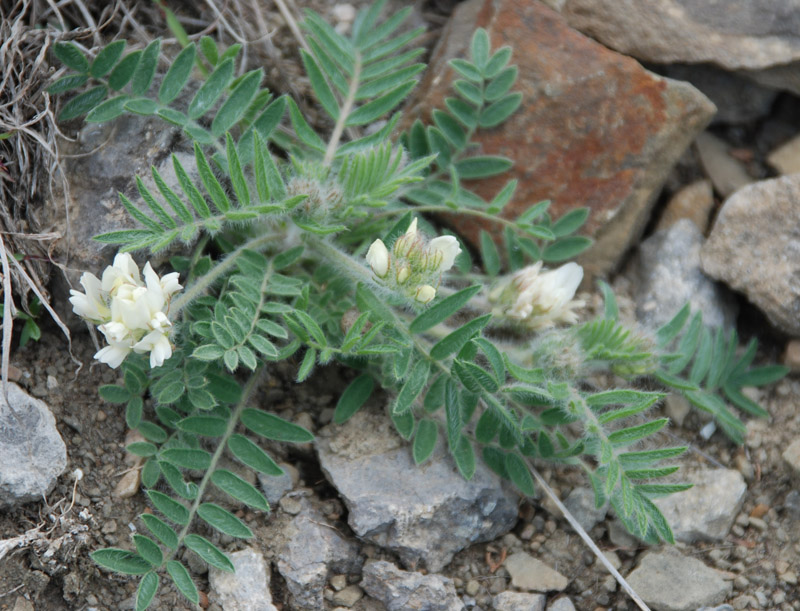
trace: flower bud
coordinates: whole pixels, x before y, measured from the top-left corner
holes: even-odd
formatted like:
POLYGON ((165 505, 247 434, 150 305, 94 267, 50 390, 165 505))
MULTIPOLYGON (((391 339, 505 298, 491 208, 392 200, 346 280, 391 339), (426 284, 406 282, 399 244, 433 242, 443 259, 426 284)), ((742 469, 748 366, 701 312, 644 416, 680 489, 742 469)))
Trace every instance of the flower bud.
POLYGON ((415 296, 416 301, 424 304, 428 303, 434 299, 436 295, 436 289, 429 285, 423 285, 417 288, 415 296))
POLYGON ((404 284, 410 275, 411 271, 409 265, 403 265, 397 272, 396 279, 398 284, 404 284))
POLYGON ((366 255, 366 258, 373 271, 377 276, 382 278, 387 275, 389 267, 389 252, 382 240, 377 239, 371 245, 366 255))
POLYGON ((442 273, 451 269, 457 256, 461 251, 458 240, 452 236, 440 236, 432 240, 429 244, 429 248, 435 255, 434 260, 438 263, 436 271, 442 273))

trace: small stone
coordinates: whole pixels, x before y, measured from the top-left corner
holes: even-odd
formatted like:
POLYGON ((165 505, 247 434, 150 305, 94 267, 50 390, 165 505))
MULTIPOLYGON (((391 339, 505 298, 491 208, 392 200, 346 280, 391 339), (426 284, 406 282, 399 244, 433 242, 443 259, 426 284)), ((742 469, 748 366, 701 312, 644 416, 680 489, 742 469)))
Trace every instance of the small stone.
POLYGON ((101 531, 104 534, 111 534, 117 532, 117 522, 114 520, 107 520, 103 525, 101 531))
POLYGON ((769 527, 767 523, 762 519, 754 517, 750 517, 748 521, 749 521, 749 525, 753 527, 762 532, 766 531, 769 527))
POLYGON ((35 611, 34 605, 28 600, 22 596, 19 596, 16 600, 12 611, 35 611))
POLYGON ((565 596, 560 598, 559 598, 552 602, 547 606, 547 611, 576 611, 575 607, 570 598, 565 596))
POLYGON ((457 595, 452 580, 439 574, 423 575, 422 573, 402 571, 391 563, 384 561, 368 563, 363 570, 362 588, 372 597, 382 602, 388 611, 406 611, 412 609, 431 611, 462 611, 465 607, 457 595))
POLYGON ((347 585, 347 575, 336 575, 331 578, 330 583, 331 587, 337 592, 343 590, 347 585))
POLYGON ((729 147, 724 141, 708 132, 704 132, 698 136, 695 143, 699 154, 701 163, 712 183, 716 192, 722 197, 727 198, 740 189, 754 181, 747 171, 743 164, 729 154, 729 147))
POLYGON ((364 591, 358 585, 352 584, 333 594, 331 601, 335 604, 349 608, 354 606, 364 595, 364 591))
POLYGON ((261 473, 258 474, 258 481, 262 490, 270 505, 275 505, 283 498, 285 494, 293 489, 295 485, 292 475, 285 465, 281 465, 284 471, 283 475, 275 476, 268 475, 261 473))
POLYGON ((493 609, 496 611, 544 611, 547 597, 543 594, 532 594, 506 591, 496 595, 493 599, 493 609))
POLYGON ((670 392, 664 400, 664 413, 674 425, 681 427, 686 417, 691 411, 691 405, 683 395, 675 392, 670 392))
POLYGON ((272 603, 272 597, 270 589, 270 572, 267 564, 262 554, 250 547, 227 555, 235 567, 235 573, 231 573, 209 566, 209 581, 211 588, 215 593, 218 601, 225 611, 278 611, 272 603))
POLYGON ((794 586, 798 584, 798 579, 797 574, 793 571, 787 571, 787 572, 780 574, 779 577, 780 580, 790 585, 794 586))
POLYGON ((786 175, 800 172, 800 135, 794 137, 769 154, 766 161, 781 174, 786 175))
POLYGON ((98 410, 95 416, 96 421, 99 422, 104 422, 107 418, 107 413, 102 410, 98 410))
POLYGON ((597 524, 605 518, 607 511, 607 505, 597 508, 595 502, 595 496, 593 491, 588 488, 575 488, 570 493, 563 503, 576 519, 581 526, 588 532, 597 524))
POLYGON ((50 390, 54 390, 58 388, 59 387, 59 383, 56 377, 52 375, 48 375, 46 379, 46 385, 49 391, 50 390))
POLYGON ((622 523, 619 520, 615 519, 610 521, 608 526, 609 532, 609 540, 617 547, 623 549, 635 550, 639 545, 639 541, 632 535, 628 531, 622 523))
POLYGON ((480 584, 476 579, 472 579, 467 582, 465 587, 465 591, 468 595, 473 597, 477 594, 480 589, 480 584))
POLYGON ((750 583, 748 579, 744 575, 739 575, 733 580, 733 584, 736 589, 740 591, 749 589, 750 583))
POLYGON ((672 196, 665 208, 656 227, 656 231, 669 228, 681 219, 687 219, 693 222, 702 233, 708 228, 709 218, 715 204, 712 185, 709 180, 699 180, 684 187, 672 196))
POLYGON ((121 479, 117 483, 114 489, 113 495, 118 498, 129 498, 133 496, 138 492, 141 479, 141 473, 140 469, 134 468, 125 473, 121 479))
POLYGON ((787 495, 784 502, 784 506, 788 515, 795 520, 800 520, 800 491, 792 490, 787 495))
POLYGON ((791 339, 786 345, 783 355, 783 364, 788 367, 794 372, 800 371, 800 340, 796 339, 791 339))
POLYGON ((524 552, 519 552, 508 557, 504 564, 512 579, 512 584, 519 589, 538 592, 563 591, 567 586, 569 582, 565 576, 549 567, 544 563, 524 552))
POLYGON ((702 469, 685 475, 683 479, 694 484, 693 488, 654 501, 672 527, 676 540, 689 543, 699 540, 721 540, 727 535, 742 505, 746 491, 746 485, 742 476, 738 471, 731 469, 702 469))
POLYGON ((291 515, 297 515, 302 509, 302 504, 297 498, 293 497, 284 497, 279 500, 279 505, 283 511, 291 515))
POLYGON ((630 585, 654 611, 689 611, 704 606, 722 603, 732 590, 730 582, 726 582, 718 571, 708 567, 696 558, 684 556, 672 549, 662 552, 649 552, 641 559, 639 566, 626 578, 630 585))
POLYGON ((782 457, 787 464, 796 474, 800 474, 800 436, 793 441, 789 445, 782 454, 782 457))

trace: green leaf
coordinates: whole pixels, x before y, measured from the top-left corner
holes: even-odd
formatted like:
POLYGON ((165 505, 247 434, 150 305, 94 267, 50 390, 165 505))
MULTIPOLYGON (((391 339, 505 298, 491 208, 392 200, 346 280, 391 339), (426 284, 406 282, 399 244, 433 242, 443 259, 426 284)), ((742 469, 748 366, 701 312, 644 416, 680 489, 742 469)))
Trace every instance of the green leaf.
POLYGON ((735 383, 739 386, 762 386, 773 383, 781 379, 788 374, 789 370, 787 367, 779 365, 772 365, 754 368, 735 377, 735 383))
POLYGON ((217 344, 209 344, 207 345, 198 346, 191 355, 192 357, 202 361, 212 361, 220 359, 223 355, 225 350, 217 344))
POLYGON ((167 571, 178 589, 189 601, 196 605, 199 603, 199 594, 186 568, 179 562, 175 560, 169 560, 166 565, 167 571))
POLYGON ((197 515, 211 526, 219 531, 232 537, 241 538, 250 538, 254 535, 244 523, 231 513, 216 504, 210 503, 203 503, 197 509, 197 515))
POLYGON ((558 262, 573 258, 588 248, 592 243, 592 239, 582 236, 570 236, 559 240, 546 246, 542 254, 542 259, 547 262, 558 262))
POLYGON ((88 80, 88 76, 85 74, 69 74, 69 75, 62 77, 57 80, 46 89, 52 95, 60 94, 75 89, 82 87, 88 80))
POLYGON ((132 396, 128 389, 117 385, 104 385, 99 387, 98 392, 101 398, 110 403, 119 404, 126 403, 132 396))
POLYGON ((487 101, 495 101, 507 94, 516 81, 518 74, 518 70, 516 66, 511 66, 501 71, 486 87, 484 95, 487 101))
POLYGON ((414 80, 402 84, 383 95, 361 106, 349 115, 346 121, 346 126, 352 126, 363 125, 374 121, 390 111, 407 97, 408 93, 416 86, 418 80, 414 80))
POLYGON ((723 386, 723 392, 730 402, 740 409, 752 415, 763 418, 769 418, 769 413, 757 403, 742 393, 737 386, 728 384, 723 386))
POLYGON ((187 113, 191 119, 198 119, 211 109, 224 90, 227 88, 233 77, 234 67, 234 63, 233 59, 227 59, 218 65, 214 71, 196 93, 189 106, 187 113))
POLYGON ((300 49, 301 58, 315 94, 318 100, 324 109, 333 120, 338 120, 339 116, 339 108, 334 95, 319 65, 311 54, 302 49, 300 49))
POLYGON ((501 422, 499 416, 491 409, 486 409, 481 415, 476 426, 475 433, 476 440, 480 443, 485 445, 490 443, 497 433, 500 427, 501 422))
POLYGON ((614 446, 619 447, 628 445, 655 433, 662 429, 669 421, 667 418, 662 418, 641 425, 630 427, 613 432, 608 435, 608 439, 614 446))
POLYGON ((74 97, 63 106, 58 116, 59 121, 68 121, 90 111, 101 103, 106 98, 107 90, 106 86, 100 85, 89 90, 74 97))
MULTIPOLYGON (((278 350, 272 342, 260 335, 252 335, 248 338, 248 342, 257 350, 267 358, 273 359, 278 357, 278 350)), ((260 323, 265 321, 263 320, 258 322, 260 323)))
POLYGON ((143 54, 143 50, 138 50, 128 54, 115 66, 110 75, 108 81, 110 87, 116 91, 120 91, 131 79, 136 71, 141 58, 143 54))
POLYGON ((474 474, 476 465, 474 452, 471 444, 467 437, 461 435, 458 440, 450 450, 459 471, 466 480, 470 480, 474 474))
POLYGON ((427 419, 422 419, 419 423, 413 445, 413 457, 416 464, 420 464, 429 458, 435 449, 438 433, 438 427, 434 421, 427 419))
POLYGON ((141 421, 143 409, 143 401, 141 397, 132 397, 128 402, 126 408, 126 415, 125 413, 126 424, 129 428, 133 429, 138 427, 141 421))
POLYGON ((158 62, 160 51, 160 39, 155 39, 145 48, 134 73, 131 82, 131 91, 133 95, 139 96, 144 95, 149 88, 154 78, 158 62))
POLYGON ((159 567, 163 561, 163 555, 157 544, 149 538, 140 534, 134 534, 133 537, 134 544, 140 556, 155 567, 159 567))
POLYGON ((478 84, 483 84, 483 77, 480 70, 472 63, 460 58, 454 58, 447 63, 460 75, 469 80, 478 84))
POLYGON ((496 156, 476 156, 457 161, 455 167, 461 179, 478 179, 490 177, 505 172, 513 166, 513 162, 507 158, 496 156))
POLYGON ((311 433, 302 427, 281 418, 258 409, 249 408, 242 411, 241 421, 251 431, 268 439, 293 443, 307 443, 313 441, 314 437, 311 433))
POLYGON ((262 494, 252 485, 230 471, 222 469, 217 469, 212 474, 211 481, 222 490, 239 501, 257 509, 264 511, 269 511, 269 504, 262 494))
POLYGON ((289 109, 290 118, 295 134, 300 141, 312 149, 321 152, 325 152, 326 145, 313 128, 307 122, 296 103, 293 99, 288 98, 287 102, 289 109))
POLYGON ((239 81, 228 98, 223 104, 215 116, 211 126, 212 134, 218 137, 230 129, 238 122, 257 93, 263 76, 263 70, 259 68, 246 73, 239 81))
POLYGON ((521 457, 515 453, 509 453, 505 455, 505 469, 511 482, 526 496, 531 497, 535 495, 534 483, 527 465, 521 457))
POLYGON ((495 78, 503 69, 507 64, 511 57, 512 53, 512 49, 508 46, 504 46, 496 51, 490 58, 483 71, 483 76, 488 79, 495 78))
POLYGON ((140 575, 149 572, 152 567, 144 558, 133 552, 116 548, 108 548, 91 552, 90 556, 95 563, 104 568, 119 573, 133 575, 140 575))
POLYGON ((89 72, 89 62, 81 50, 74 43, 68 42, 66 43, 56 43, 53 47, 53 54, 64 64, 77 72, 84 73, 89 72))
POLYGON ((415 318, 409 327, 409 331, 413 333, 421 333, 429 329, 453 315, 468 303, 472 297, 482 290, 482 285, 474 285, 461 290, 443 299, 415 318))
POLYGON ((158 589, 159 581, 158 575, 154 572, 148 572, 143 576, 138 588, 137 593, 135 611, 146 611, 153 599, 158 589))
POLYGON ((247 182, 245 178, 232 136, 226 132, 226 153, 228 164, 229 173, 239 206, 246 207, 250 206, 250 195, 247 182))
POLYGON ((624 469, 646 466, 662 460, 676 458, 685 452, 688 448, 685 446, 678 447, 622 453, 617 456, 620 463, 624 469))
POLYGON ((180 467, 190 469, 207 470, 211 463, 211 454, 205 450, 197 449, 173 448, 164 450, 161 453, 162 459, 170 462, 180 467))
POLYGON ((170 520, 180 525, 185 526, 189 521, 189 511, 184 505, 174 500, 168 496, 160 492, 153 490, 147 490, 146 492, 151 501, 158 510, 166 517, 170 520))
POLYGON ((198 172, 205 187, 215 205, 220 212, 227 212, 231 207, 230 202, 224 189, 214 175, 209 164, 198 143, 195 141, 194 146, 195 156, 198 172))
POLYGON ((430 367, 427 361, 423 360, 419 360, 414 366, 412 370, 401 389, 397 397, 392 410, 394 414, 399 414, 409 410, 413 402, 422 391, 427 383, 430 373, 430 367))
POLYGON ((480 115, 478 122, 481 127, 486 128, 490 128, 499 125, 508 119, 520 106, 522 99, 522 93, 515 92, 506 95, 483 110, 480 115))
POLYGON ((194 501, 197 497, 198 491, 198 486, 194 483, 185 481, 179 468, 171 463, 164 461, 158 461, 161 474, 175 493, 185 499, 194 501))
POLYGON ((257 445, 242 435, 234 434, 228 441, 228 448, 235 457, 244 464, 257 471, 264 474, 276 477, 283 475, 284 471, 275 462, 268 454, 257 445))
POLYGON ((126 446, 126 451, 137 456, 145 457, 154 456, 157 452, 157 448, 154 444, 147 442, 134 442, 126 446))
POLYGON ((317 355, 317 350, 313 348, 307 349, 297 373, 296 382, 303 382, 310 374, 315 364, 317 355))
POLYGON ((430 356, 436 360, 440 360, 461 349, 470 339, 479 334, 488 323, 491 318, 490 313, 472 320, 457 329, 435 344, 431 349, 430 356))
POLYGON ((587 220, 590 211, 588 207, 580 207, 572 210, 561 216, 551 227, 553 234, 557 237, 564 237, 578 230, 587 220))
POLYGON ((201 53, 203 54, 212 66, 214 66, 218 63, 219 57, 217 46, 215 41, 209 36, 203 36, 200 40, 199 45, 201 53))
POLYGON ((186 546, 197 554, 209 565, 217 568, 223 571, 231 573, 235 573, 235 568, 229 558, 207 539, 195 534, 187 534, 183 541, 186 546))
POLYGON ((489 60, 490 43, 488 34, 484 28, 477 28, 473 35, 470 46, 470 51, 472 59, 476 66, 482 69, 485 67, 489 60))
POLYGON ((490 234, 484 230, 480 230, 480 242, 481 254, 485 270, 488 275, 492 277, 497 276, 500 270, 501 263, 498 251, 494 241, 490 234))
POLYGON ((150 488, 156 485, 161 475, 160 467, 158 463, 159 462, 152 458, 146 461, 141 472, 141 480, 143 487, 150 488))
POLYGON ((350 383, 341 396, 334 411, 333 421, 337 424, 341 424, 345 422, 354 414, 358 411, 372 394, 374 386, 374 382, 372 376, 368 374, 362 374, 350 383))
POLYGON ((414 430, 415 419, 412 410, 408 410, 401 413, 392 413, 390 416, 399 434, 406 440, 410 440, 414 430))
POLYGON ((431 115, 435 124, 444 135, 453 147, 457 149, 462 149, 466 144, 467 136, 462 127, 448 114, 436 108, 431 115))
POLYGON ((120 58, 126 45, 126 40, 117 40, 109 44, 97 54, 89 69, 90 75, 95 78, 99 78, 106 75, 114 66, 120 58))
POLYGON ((189 80, 195 60, 196 54, 195 44, 191 43, 183 49, 173 61, 172 64, 164 77, 158 93, 158 99, 163 104, 168 104, 174 100, 189 80))
POLYGON ((685 325, 689 318, 691 311, 690 303, 687 302, 675 315, 672 319, 657 330, 656 335, 657 342, 660 347, 665 347, 674 339, 685 325))

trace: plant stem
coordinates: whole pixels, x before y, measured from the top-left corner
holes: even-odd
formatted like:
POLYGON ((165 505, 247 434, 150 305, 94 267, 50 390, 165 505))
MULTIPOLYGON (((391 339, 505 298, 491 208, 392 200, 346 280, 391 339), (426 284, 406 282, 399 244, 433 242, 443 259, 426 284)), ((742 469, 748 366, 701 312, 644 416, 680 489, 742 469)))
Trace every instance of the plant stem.
POLYGON ((347 95, 339 114, 339 117, 337 121, 328 144, 324 159, 324 165, 329 166, 333 160, 347 120, 354 104, 360 80, 361 64, 361 57, 360 52, 356 51, 352 78, 351 78, 347 95))

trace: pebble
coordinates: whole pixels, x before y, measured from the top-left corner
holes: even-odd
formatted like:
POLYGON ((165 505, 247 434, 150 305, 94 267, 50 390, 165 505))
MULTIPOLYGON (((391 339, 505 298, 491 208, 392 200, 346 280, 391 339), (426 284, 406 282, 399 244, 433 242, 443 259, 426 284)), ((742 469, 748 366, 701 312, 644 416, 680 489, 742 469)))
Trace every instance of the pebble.
POLYGON ((209 583, 224 611, 278 611, 272 603, 272 598, 270 588, 270 573, 269 568, 262 554, 250 547, 227 555, 235 567, 235 573, 231 573, 209 566, 209 583))
POLYGON ((576 611, 575 607, 572 601, 569 597, 563 596, 550 603, 547 607, 547 611, 576 611))
POLYGON ((794 372, 797 373, 800 369, 800 339, 793 339, 787 342, 783 355, 783 364, 788 367, 794 372))
POLYGON ((129 498, 135 495, 139 489, 141 478, 141 473, 140 469, 134 468, 125 473, 121 479, 117 483, 112 494, 118 498, 129 498))
POLYGON ((520 552, 511 555, 507 558, 504 564, 512 579, 512 584, 519 589, 538 592, 563 591, 569 583, 567 578, 544 563, 524 552, 520 552))
POLYGON ((782 454, 782 457, 787 464, 796 474, 800 475, 800 436, 792 441, 782 454))
POLYGON ((800 172, 800 136, 796 136, 769 154, 767 158, 768 163, 781 174, 792 174, 800 172))
POLYGON ((334 593, 331 599, 334 604, 340 605, 349 608, 354 606, 364 595, 362 588, 355 584, 353 584, 344 588, 340 591, 334 593))
POLYGON ((544 611, 546 602, 546 596, 542 594, 533 594, 507 591, 499 594, 494 597, 492 602, 494 611, 544 611))
POLYGON ((714 206, 714 201, 712 185, 709 180, 698 180, 680 189, 668 202, 659 220, 656 230, 665 229, 671 226, 681 219, 686 218, 693 222, 701 232, 705 232, 708 226, 709 217, 714 206))
POLYGON ((575 488, 570 493, 563 503, 576 519, 581 526, 588 532, 605 518, 607 511, 606 504, 598 509, 595 505, 595 496, 593 491, 588 488, 575 488))
POLYGON ((293 497, 284 497, 279 500, 279 505, 283 511, 291 515, 295 515, 299 514, 302 510, 303 505, 297 498, 293 497))
POLYGON ((726 142, 708 132, 704 132, 697 137, 695 142, 701 163, 712 183, 716 192, 721 196, 725 198, 753 181, 743 164, 728 153, 729 148, 726 142))
POLYGON ((476 579, 472 579, 467 582, 465 587, 465 591, 468 595, 473 597, 477 594, 480 589, 480 584, 476 579))
POLYGON ((458 597, 452 580, 439 574, 424 575, 418 572, 402 571, 388 561, 369 562, 364 568, 361 586, 371 597, 382 602, 388 611, 407 611, 411 609, 424 609, 428 611, 462 611, 465 607, 458 597))
POLYGON ((341 574, 333 576, 330 580, 330 584, 333 589, 338 592, 345 588, 347 585, 347 579, 346 575, 341 574))

